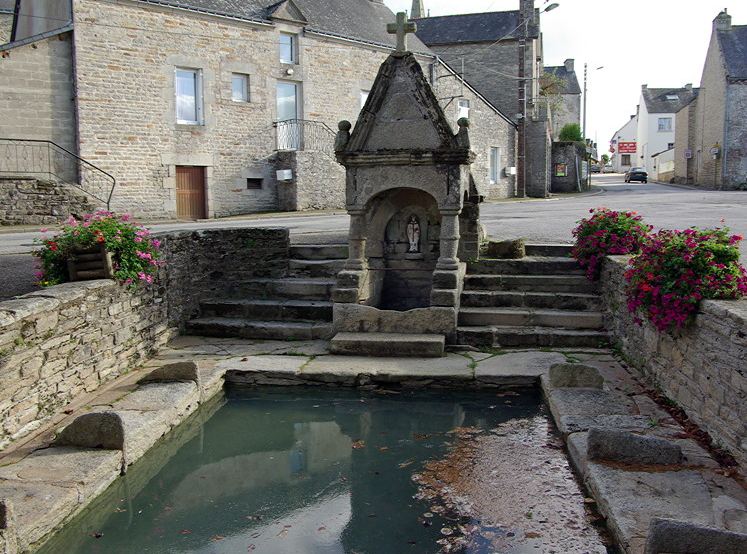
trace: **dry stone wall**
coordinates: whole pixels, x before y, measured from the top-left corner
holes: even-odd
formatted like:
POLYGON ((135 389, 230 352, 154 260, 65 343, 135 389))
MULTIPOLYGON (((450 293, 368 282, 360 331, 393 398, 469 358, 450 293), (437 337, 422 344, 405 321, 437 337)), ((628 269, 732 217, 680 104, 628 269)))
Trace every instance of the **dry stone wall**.
POLYGON ((666 396, 678 403, 695 423, 708 432, 717 443, 726 447, 743 466, 747 465, 747 342, 747 299, 718 301, 712 300, 702 301, 696 320, 692 325, 670 334, 660 334, 647 320, 641 325, 636 324, 628 312, 623 288, 627 259, 622 257, 610 257, 605 260, 602 275, 605 307, 608 311, 605 322, 613 340, 633 362, 636 367, 644 372, 652 381, 660 386, 666 396))
POLYGON ((0 205, 0 225, 47 225, 56 223, 69 217, 74 214, 81 215, 106 207, 94 199, 92 203, 83 193, 68 185, 50 181, 31 179, 8 179, 0 178, 0 198, 4 199, 0 205))
POLYGON ((252 277, 269 277, 281 275, 287 267, 288 251, 288 231, 284 229, 237 229, 196 231, 158 235, 163 242, 165 265, 154 285, 133 291, 111 280, 98 280, 63 284, 0 303, 0 448, 30 432, 46 419, 59 412, 79 394, 93 391, 103 383, 130 370, 181 331, 186 320, 197 312, 199 299, 229 294, 252 277))

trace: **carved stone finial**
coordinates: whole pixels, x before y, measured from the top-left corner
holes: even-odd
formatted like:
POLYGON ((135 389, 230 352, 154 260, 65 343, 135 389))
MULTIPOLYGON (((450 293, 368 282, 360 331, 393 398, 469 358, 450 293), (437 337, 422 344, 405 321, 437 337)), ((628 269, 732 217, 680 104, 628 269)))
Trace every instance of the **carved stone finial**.
POLYGON ((338 132, 335 139, 334 146, 334 151, 339 152, 344 151, 350 138, 350 130, 352 126, 350 122, 346 120, 343 120, 338 123, 338 132))
POLYGON ((465 117, 461 117, 457 122, 459 129, 457 135, 457 145, 461 148, 470 149, 470 141, 468 131, 470 124, 469 119, 465 117))
POLYGON ((407 33, 415 33, 417 29, 415 22, 407 21, 405 12, 398 12, 396 15, 396 23, 391 23, 387 25, 387 32, 390 34, 396 34, 397 41, 394 56, 400 57, 404 56, 407 50, 406 37, 407 33))

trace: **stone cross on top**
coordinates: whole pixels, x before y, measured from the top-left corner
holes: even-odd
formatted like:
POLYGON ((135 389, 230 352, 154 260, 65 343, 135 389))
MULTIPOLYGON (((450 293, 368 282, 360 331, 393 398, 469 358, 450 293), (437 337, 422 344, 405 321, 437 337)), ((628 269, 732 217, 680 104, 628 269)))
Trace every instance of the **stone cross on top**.
POLYGON ((395 52, 392 54, 399 57, 404 56, 407 50, 406 43, 406 37, 407 33, 415 33, 417 29, 416 24, 410 21, 407 21, 405 12, 400 12, 396 14, 396 23, 387 24, 387 32, 390 34, 396 34, 397 42, 395 52))

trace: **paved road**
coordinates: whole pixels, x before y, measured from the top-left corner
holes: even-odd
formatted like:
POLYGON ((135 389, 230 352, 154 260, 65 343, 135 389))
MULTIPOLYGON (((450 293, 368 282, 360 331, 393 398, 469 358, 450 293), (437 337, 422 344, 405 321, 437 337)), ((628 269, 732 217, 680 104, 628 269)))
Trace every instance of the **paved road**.
MULTIPOLYGON (((504 239, 524 237, 532 242, 572 243, 571 232, 579 220, 589 215, 589 209, 604 206, 612 209, 636 211, 656 229, 682 229, 694 226, 705 228, 728 226, 732 232, 747 236, 747 191, 712 191, 655 184, 625 183, 619 174, 593 175, 594 192, 581 194, 555 195, 549 199, 489 201, 482 205, 481 218, 491 237, 504 239)), ((170 222, 150 225, 154 232, 195 229, 235 227, 289 227, 293 242, 311 244, 321 242, 346 242, 349 217, 341 212, 259 215, 202 222, 170 222)), ((15 230, 0 228, 0 300, 33 291, 34 260, 30 253, 34 247, 33 238, 43 236, 35 229, 15 230)))

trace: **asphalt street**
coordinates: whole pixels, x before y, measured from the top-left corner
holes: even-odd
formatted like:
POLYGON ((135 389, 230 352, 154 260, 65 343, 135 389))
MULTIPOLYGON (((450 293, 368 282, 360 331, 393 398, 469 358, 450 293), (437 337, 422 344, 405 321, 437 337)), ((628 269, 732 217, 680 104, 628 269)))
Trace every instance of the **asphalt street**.
MULTIPOLYGON (((671 229, 728 227, 731 232, 747 236, 747 191, 716 191, 649 183, 625 183, 621 174, 593 175, 593 188, 591 192, 578 194, 554 194, 548 199, 515 199, 487 201, 481 207, 481 219, 492 239, 522 238, 534 243, 572 243, 573 239, 571 232, 579 220, 589 215, 589 210, 598 207, 635 211, 656 229, 671 229)), ((192 222, 154 222, 148 226, 156 233, 180 230, 239 227, 289 227, 293 243, 312 243, 346 242, 349 218, 344 211, 265 214, 192 222)), ((43 236, 36 228, 0 227, 0 301, 35 290, 34 275, 33 239, 43 236)))

